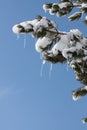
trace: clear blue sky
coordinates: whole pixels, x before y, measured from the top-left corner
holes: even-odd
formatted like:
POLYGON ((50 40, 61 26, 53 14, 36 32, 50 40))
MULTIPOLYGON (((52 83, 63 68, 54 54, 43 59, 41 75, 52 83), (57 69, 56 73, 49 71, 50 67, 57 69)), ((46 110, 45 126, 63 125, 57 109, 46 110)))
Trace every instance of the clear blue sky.
POLYGON ((73 22, 75 23, 68 22, 66 18, 56 18, 56 16, 51 16, 43 11, 42 6, 45 2, 57 2, 57 0, 13 0, 0 0, 0 130, 87 130, 87 125, 83 125, 81 121, 82 117, 87 116, 87 96, 76 102, 72 101, 72 91, 77 88, 83 85, 75 80, 75 76, 73 72, 69 67, 67 71, 67 64, 58 64, 54 65, 52 70, 50 78, 49 76, 50 66, 49 62, 44 65, 42 77, 40 75, 42 61, 39 54, 35 50, 35 39, 28 35, 26 37, 26 47, 24 50, 24 35, 21 35, 18 41, 16 35, 12 31, 12 26, 17 23, 24 21, 33 19, 39 14, 43 16, 47 16, 48 18, 52 19, 57 22, 59 30, 68 31, 72 28, 79 28, 86 35, 87 28, 80 22, 73 22))

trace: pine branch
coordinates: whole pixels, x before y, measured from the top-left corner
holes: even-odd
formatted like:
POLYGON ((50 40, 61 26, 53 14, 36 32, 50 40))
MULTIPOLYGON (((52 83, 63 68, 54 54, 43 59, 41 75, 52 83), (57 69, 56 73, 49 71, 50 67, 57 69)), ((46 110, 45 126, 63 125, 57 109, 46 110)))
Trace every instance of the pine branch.
MULTIPOLYGON (((67 62, 68 65, 72 68, 76 75, 76 79, 78 80, 86 86, 83 87, 73 91, 72 96, 74 100, 78 100, 79 99, 87 94, 87 38, 83 36, 81 32, 77 29, 70 30, 69 32, 61 32, 57 30, 56 25, 54 22, 44 17, 42 17, 40 16, 35 19, 31 21, 24 22, 14 25, 12 29, 14 33, 19 34, 24 34, 28 33, 32 35, 33 37, 37 38, 37 40, 35 44, 36 51, 42 54, 44 60, 53 63, 60 63, 67 62)), ((80 12, 70 18, 71 19, 79 19, 81 14, 80 12)), ((87 123, 87 118, 83 118, 83 122, 86 123, 87 123)), ((64 12, 61 12, 62 10, 59 13, 64 15, 64 12)), ((85 20, 85 24, 87 21, 87 17, 85 20)), ((50 9, 51 7, 53 5, 50 5, 50 9)), ((85 7, 87 6, 82 6, 85 7)), ((85 10, 86 12, 86 7, 85 10)), ((76 4, 75 6, 77 6, 76 4)), ((80 0, 79 1, 80 3, 80 0)), ((66 12, 66 9, 65 10, 66 12)))
POLYGON ((67 35, 67 33, 63 32, 54 31, 50 30, 45 30, 48 32, 59 35, 59 34, 62 35, 67 35))

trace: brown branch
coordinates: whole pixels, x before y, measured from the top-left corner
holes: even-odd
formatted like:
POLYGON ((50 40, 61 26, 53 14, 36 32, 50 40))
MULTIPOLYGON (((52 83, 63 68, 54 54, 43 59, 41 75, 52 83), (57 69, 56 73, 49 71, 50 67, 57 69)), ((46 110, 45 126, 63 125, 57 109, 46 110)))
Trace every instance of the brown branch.
POLYGON ((55 31, 49 30, 45 30, 51 33, 57 34, 58 36, 58 34, 63 35, 67 35, 67 33, 55 31))

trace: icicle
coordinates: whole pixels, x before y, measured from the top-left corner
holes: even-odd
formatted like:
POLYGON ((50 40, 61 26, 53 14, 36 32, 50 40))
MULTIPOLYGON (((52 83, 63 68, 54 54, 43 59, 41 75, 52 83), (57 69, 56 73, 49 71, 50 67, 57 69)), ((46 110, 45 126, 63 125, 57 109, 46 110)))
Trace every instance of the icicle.
POLYGON ((19 36, 21 35, 17 34, 17 40, 21 37, 19 36))
POLYGON ((42 61, 43 58, 41 52, 40 54, 40 58, 42 61))
POLYGON ((69 65, 68 64, 66 65, 67 71, 69 71, 69 65))
POLYGON ((51 77, 52 67, 53 69, 53 64, 51 62, 50 66, 49 75, 49 79, 51 77))
POLYGON ((41 67, 40 76, 42 77, 44 64, 47 62, 44 60, 43 61, 41 67))
POLYGON ((46 62, 44 59, 42 63, 45 64, 46 62))
POLYGON ((24 49, 26 46, 26 33, 24 36, 24 49))

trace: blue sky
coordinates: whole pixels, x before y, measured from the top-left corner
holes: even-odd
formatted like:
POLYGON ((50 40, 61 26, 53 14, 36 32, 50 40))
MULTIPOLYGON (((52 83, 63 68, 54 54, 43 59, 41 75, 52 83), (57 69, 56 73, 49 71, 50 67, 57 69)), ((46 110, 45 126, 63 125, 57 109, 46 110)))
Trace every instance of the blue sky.
POLYGON ((78 22, 70 22, 65 18, 56 18, 56 16, 51 16, 43 11, 42 6, 45 2, 57 2, 57 0, 14 0, 16 1, 8 0, 0 0, 0 130, 77 130, 75 129, 83 130, 87 130, 87 125, 83 125, 81 121, 82 118, 87 115, 87 107, 86 103, 87 101, 87 97, 85 97, 76 102, 72 101, 72 91, 77 88, 83 85, 76 81, 75 76, 72 70, 65 64, 58 64, 54 65, 51 72, 51 76, 49 78, 50 67, 50 63, 46 63, 43 68, 42 78, 41 75, 40 77, 42 61, 39 54, 35 51, 35 45, 36 39, 34 39, 29 35, 26 36, 26 48, 24 48, 24 35, 20 35, 18 40, 17 37, 12 31, 12 26, 20 22, 33 19, 39 14, 43 16, 47 16, 49 18, 54 20, 58 24, 58 28, 62 31, 68 31, 73 28, 79 28, 86 36, 86 26, 83 25, 82 20, 78 22))

